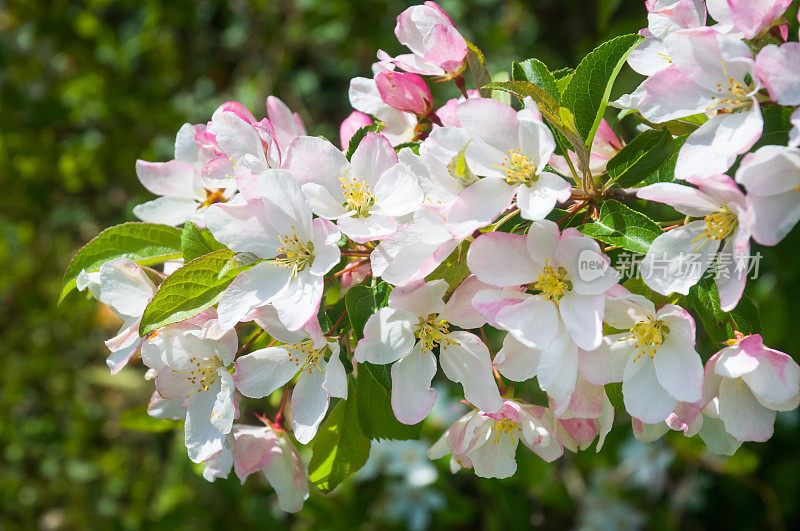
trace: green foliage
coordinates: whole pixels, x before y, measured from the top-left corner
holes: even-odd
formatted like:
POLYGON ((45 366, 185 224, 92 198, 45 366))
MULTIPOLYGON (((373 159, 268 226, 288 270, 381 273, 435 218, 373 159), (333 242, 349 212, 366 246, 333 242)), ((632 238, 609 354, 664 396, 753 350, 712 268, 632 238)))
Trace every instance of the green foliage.
POLYGON ((425 278, 426 282, 439 279, 443 279, 448 283, 448 287, 445 297, 452 293, 460 284, 463 280, 467 278, 470 274, 466 259, 469 246, 467 242, 462 242, 438 267, 425 278))
POLYGON ((512 63, 512 80, 517 81, 528 81, 538 86, 557 101, 560 99, 560 92, 556 83, 556 79, 544 63, 535 58, 531 58, 524 61, 512 63))
POLYGON ((686 300, 690 309, 695 311, 700 318, 704 329, 713 342, 721 343, 734 337, 734 329, 746 334, 758 332, 762 329, 758 312, 751 300, 743 296, 736 308, 727 314, 721 310, 716 282, 710 278, 703 278, 689 290, 686 300))
POLYGON ((141 265, 151 265, 161 263, 167 260, 181 258, 181 234, 179 229, 170 226, 146 223, 125 223, 104 230, 78 251, 70 263, 64 277, 60 299, 61 301, 75 287, 77 278, 82 270, 89 272, 96 271, 105 263, 116 258, 126 257, 141 265))
POLYGON ((607 395, 612 405, 618 414, 622 414, 627 410, 625 410, 622 392, 622 382, 611 383, 604 386, 607 395))
POLYGON ((178 429, 182 427, 183 423, 177 420, 159 419, 150 416, 147 412, 147 406, 136 406, 123 411, 119 418, 119 424, 122 429, 141 432, 154 433, 162 433, 178 429))
POLYGON ((363 338, 363 331, 365 323, 373 313, 387 304, 388 296, 391 290, 390 285, 384 282, 380 282, 376 287, 369 287, 360 285, 350 288, 345 295, 345 303, 352 329, 357 339, 363 338))
POLYGON ((578 228, 582 233, 593 237, 607 244, 614 245, 626 250, 641 254, 645 254, 653 240, 662 234, 660 227, 653 221, 645 215, 626 206, 615 200, 606 200, 601 207, 598 220, 593 223, 583 225, 578 228))
POLYGON ((141 337, 160 327, 190 318, 217 303, 227 287, 247 266, 235 267, 222 274, 235 254, 229 250, 219 250, 198 258, 186 264, 164 280, 155 296, 144 311, 139 330, 141 337))
POLYGON ((615 38, 599 46, 581 61, 564 90, 561 101, 573 114, 578 132, 585 140, 585 146, 590 147, 596 131, 603 117, 611 92, 615 80, 630 53, 643 38, 638 35, 624 35, 615 38))
POLYGON ((660 168, 663 164, 669 160, 673 153, 673 138, 667 131, 648 130, 638 136, 620 150, 607 164, 606 168, 610 181, 621 187, 629 187, 637 185, 660 168))
POLYGON ((368 132, 380 132, 383 128, 383 123, 373 123, 360 128, 354 133, 349 142, 346 157, 349 161, 361 142, 368 132))
POLYGON ((644 180, 642 184, 646 185, 661 182, 675 182, 674 172, 677 161, 677 159, 680 149, 688 137, 688 134, 672 138, 672 154, 667 161, 658 168, 657 171, 652 174, 644 180))
POLYGON ((200 230, 192 222, 186 222, 181 233, 181 246, 184 262, 186 263, 212 252, 225 249, 225 246, 217 241, 207 229, 200 230))
POLYGON ((370 450, 370 439, 363 434, 359 425, 358 410, 358 402, 355 389, 352 383, 348 387, 348 399, 339 401, 322 424, 313 441, 313 454, 308 466, 309 479, 322 493, 328 493, 353 474, 366 463, 370 450))
POLYGON ((484 54, 476 45, 467 40, 467 64, 473 81, 476 87, 479 87, 480 97, 491 97, 491 90, 485 86, 491 82, 491 77, 488 72, 486 65, 484 54))
POLYGON ((411 426, 400 423, 396 418, 391 407, 390 396, 390 388, 388 380, 388 366, 378 366, 365 362, 358 365, 358 376, 356 380, 356 392, 358 408, 358 421, 364 435, 373 440, 382 439, 402 440, 407 439, 420 439, 422 423, 411 426))

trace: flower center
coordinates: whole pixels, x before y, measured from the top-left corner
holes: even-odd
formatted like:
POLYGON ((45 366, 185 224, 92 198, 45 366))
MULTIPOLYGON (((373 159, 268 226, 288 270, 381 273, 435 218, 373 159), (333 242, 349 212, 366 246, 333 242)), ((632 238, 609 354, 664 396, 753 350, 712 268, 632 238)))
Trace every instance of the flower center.
POLYGON ((522 154, 519 149, 513 150, 509 150, 509 155, 505 157, 503 162, 499 167, 503 170, 506 175, 505 181, 511 185, 524 185, 529 186, 539 178, 536 172, 536 168, 532 161, 526 156, 522 154))
POLYGON ((513 437, 516 432, 522 430, 517 423, 507 418, 495 421, 493 429, 495 433, 495 436, 492 442, 494 444, 498 443, 503 435, 507 435, 513 437))
POLYGON ((630 331, 630 338, 636 339, 636 348, 639 352, 634 359, 635 363, 642 355, 646 355, 651 359, 653 359, 659 347, 664 341, 665 335, 669 333, 669 329, 661 320, 646 319, 648 320, 638 322, 630 331))
POLYGON ((738 81, 733 77, 728 75, 726 65, 722 60, 722 69, 726 79, 724 83, 717 83, 715 89, 718 94, 710 98, 715 101, 705 109, 709 111, 715 110, 719 113, 729 113, 733 111, 742 110, 750 107, 752 103, 748 96, 750 89, 747 85, 738 81))
POLYGON ((216 203, 223 203, 227 201, 224 195, 224 190, 219 189, 214 191, 211 191, 205 188, 204 191, 206 196, 205 200, 201 203, 201 207, 206 207, 216 203))
POLYGON ((437 314, 431 314, 426 317, 420 317, 416 334, 422 344, 424 350, 430 351, 439 344, 443 350, 450 344, 458 345, 458 343, 445 335, 449 333, 449 322, 439 319, 437 314))
POLYGON ((557 303, 564 294, 572 289, 572 283, 567 278, 567 272, 565 268, 561 267, 557 269, 551 266, 545 265, 539 277, 533 285, 534 289, 539 290, 544 297, 552 302, 557 303))
POLYGON ((375 199, 370 190, 369 184, 354 177, 350 178, 345 172, 345 176, 339 178, 345 200, 343 206, 349 211, 356 211, 355 217, 365 217, 369 216, 369 209, 375 203, 375 199))
POLYGON ((736 215, 728 209, 724 207, 720 211, 710 214, 704 217, 706 224, 703 233, 694 238, 692 242, 705 239, 700 245, 700 247, 709 240, 722 240, 729 236, 734 231, 738 225, 738 219, 736 215))
POLYGON ((317 365, 322 360, 329 349, 327 345, 321 348, 315 348, 312 340, 307 339, 300 342, 285 346, 289 352, 289 360, 295 364, 300 370, 306 370, 310 375, 316 367, 321 373, 323 369, 317 365))
POLYGON ((291 274, 292 278, 296 278, 298 273, 313 263, 314 259, 314 244, 310 241, 302 241, 295 233, 295 227, 291 226, 291 234, 278 237, 282 245, 278 250, 278 255, 275 259, 276 264, 291 270, 291 274))
POLYGON ((195 389, 189 396, 195 392, 201 392, 208 391, 212 385, 216 382, 217 376, 217 369, 223 366, 222 362, 218 357, 214 356, 209 358, 201 358, 193 357, 189 358, 190 369, 183 373, 191 384, 195 389))

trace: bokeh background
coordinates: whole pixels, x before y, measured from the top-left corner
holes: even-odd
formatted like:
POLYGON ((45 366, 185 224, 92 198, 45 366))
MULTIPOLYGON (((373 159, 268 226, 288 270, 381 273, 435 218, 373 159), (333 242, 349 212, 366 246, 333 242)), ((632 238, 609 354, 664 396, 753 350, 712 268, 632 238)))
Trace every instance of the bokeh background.
MULTIPOLYGON (((733 458, 723 459, 705 453, 701 442, 674 434, 648 446, 635 442, 626 423, 614 429, 602 453, 567 454, 555 464, 544 464, 529 452, 520 451, 518 475, 506 480, 476 480, 471 473, 449 474, 445 460, 429 465, 424 458, 425 444, 380 444, 366 470, 327 497, 313 493, 302 513, 290 517, 277 511, 273 491, 254 476, 242 487, 236 478, 207 483, 185 456, 181 432, 143 433, 123 428, 122 412, 146 402, 151 390, 138 367, 111 378, 105 366, 103 342, 118 326, 111 313, 78 293, 56 308, 62 274, 74 251, 105 227, 132 219, 131 206, 150 198, 135 180, 134 160, 169 160, 175 133, 183 122, 204 123, 219 103, 236 98, 262 117, 266 95, 275 94, 301 114, 310 132, 338 141, 338 124, 350 111, 346 93, 350 77, 368 74, 377 49, 400 53, 393 31, 396 15, 410 3, 393 0, 126 0, 0 1, 0 384, 0 529, 144 528, 194 530, 245 526, 301 529, 508 528, 796 528, 800 523, 800 419, 796 411, 778 415, 775 437, 767 444, 745 444, 733 458)), ((599 42, 646 25, 643 3, 637 0, 441 0, 462 32, 485 51, 491 73, 508 70, 511 60, 537 56, 552 68, 572 66, 599 42)), ((796 356, 800 289, 797 231, 776 249, 764 249, 761 278, 747 289, 761 310, 766 343, 796 356)), ((440 408, 425 433, 429 443, 455 412, 440 408)), ((638 79, 626 69, 619 81, 622 89, 634 86, 638 79)))

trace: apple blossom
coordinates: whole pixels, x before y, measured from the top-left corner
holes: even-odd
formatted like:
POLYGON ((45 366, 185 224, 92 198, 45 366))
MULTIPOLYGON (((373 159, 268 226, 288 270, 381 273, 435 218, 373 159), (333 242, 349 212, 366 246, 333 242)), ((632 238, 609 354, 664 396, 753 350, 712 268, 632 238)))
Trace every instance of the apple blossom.
POLYGON ((772 436, 775 412, 796 409, 800 401, 800 366, 787 354, 764 346, 762 338, 758 333, 728 341, 729 345, 710 358, 706 364, 703 391, 707 398, 718 396, 718 414, 728 432, 739 441, 765 441, 772 436))
POLYGON ((340 143, 342 150, 347 150, 351 139, 356 132, 361 128, 371 124, 372 120, 369 116, 359 111, 354 111, 343 120, 340 126, 340 143))
POLYGON ((791 3, 791 0, 707 0, 706 2, 709 14, 719 23, 724 31, 739 31, 746 39, 752 39, 756 37, 763 31, 768 28, 784 13, 791 3))
POLYGON ((436 399, 436 391, 429 385, 436 372, 436 360, 432 350, 439 346, 439 361, 446 376, 464 387, 465 398, 483 410, 495 413, 503 404, 493 378, 489 350, 478 337, 468 332, 449 332, 450 324, 459 324, 470 301, 462 296, 444 303, 442 299, 449 285, 443 279, 426 283, 420 282, 405 287, 395 288, 389 296, 388 305, 371 316, 364 327, 364 337, 359 341, 354 353, 357 361, 378 364, 391 364, 392 388, 391 404, 396 417, 403 423, 416 424, 425 418, 431 410, 436 399))
POLYGON ((742 295, 746 282, 748 267, 751 229, 750 214, 743 194, 731 178, 724 174, 700 179, 690 178, 689 182, 697 184, 698 188, 671 183, 658 183, 640 188, 636 197, 668 204, 684 215, 699 219, 673 229, 657 237, 650 247, 640 266, 640 272, 644 281, 651 289, 665 295, 675 292, 686 295, 691 287, 699 281, 716 257, 717 261, 717 283, 722 311, 730 311, 736 306, 742 295))
POLYGON ((416 135, 415 129, 418 119, 414 114, 398 110, 385 103, 381 98, 374 78, 355 77, 351 80, 348 93, 351 106, 358 111, 372 116, 384 124, 381 134, 385 136, 393 145, 411 141, 416 135))
POLYGON ((401 111, 414 114, 420 117, 428 117, 433 109, 433 100, 430 90, 425 82, 418 74, 389 71, 382 71, 375 75, 375 82, 382 100, 388 105, 401 111))
POLYGON ((397 218, 412 213, 424 197, 415 176, 405 164, 398 163, 397 155, 388 140, 380 134, 369 132, 364 137, 349 162, 341 151, 325 140, 311 137, 298 137, 292 144, 292 151, 287 166, 301 186, 311 208, 321 218, 336 220, 339 229, 353 241, 360 243, 384 238, 394 233, 398 226, 397 218))
MULTIPOLYGON (((616 155, 625 145, 624 141, 616 135, 606 120, 602 119, 593 139, 590 153, 589 168, 593 175, 599 175, 605 172, 608 161, 616 155)), ((550 158, 548 163, 556 172, 564 176, 572 177, 571 169, 563 156, 553 154, 550 158)), ((569 151, 568 155, 572 163, 573 167, 578 168, 578 163, 577 155, 573 151, 569 151)))
POLYGON ((546 415, 545 408, 506 399, 497 413, 489 413, 481 411, 472 411, 454 423, 428 451, 428 456, 432 459, 438 459, 451 453, 451 469, 454 473, 460 468, 474 468, 475 474, 481 477, 502 479, 513 475, 516 471, 516 450, 520 439, 525 446, 547 462, 551 462, 563 454, 563 445, 555 434, 554 429, 543 420, 546 415))
POLYGON ((681 307, 669 304, 656 310, 652 302, 639 295, 617 292, 607 300, 605 318, 609 325, 624 332, 604 337, 600 347, 590 352, 581 351, 579 357, 579 371, 589 382, 599 385, 621 381, 626 410, 634 417, 645 423, 657 423, 665 420, 679 402, 698 402, 701 398, 702 362, 695 348, 695 324, 693 318, 681 307))
POLYGON ((227 326, 233 326, 253 310, 269 304, 274 306, 287 329, 298 330, 317 314, 323 289, 323 276, 340 260, 340 251, 336 244, 340 234, 329 221, 317 218, 312 220, 312 214, 292 174, 285 170, 267 170, 261 174, 243 202, 214 205, 206 214, 207 225, 215 238, 236 252, 251 253, 263 260, 238 276, 226 289, 218 306, 220 321, 227 326))
POLYGON ((235 363, 234 381, 238 390, 245 396, 251 398, 261 398, 268 396, 294 378, 299 373, 292 395, 292 418, 294 437, 303 444, 308 443, 314 436, 327 411, 330 397, 347 398, 347 382, 345 370, 339 357, 339 343, 325 339, 316 341, 305 334, 297 334, 296 342, 286 345, 270 347, 258 350, 237 359, 235 363))

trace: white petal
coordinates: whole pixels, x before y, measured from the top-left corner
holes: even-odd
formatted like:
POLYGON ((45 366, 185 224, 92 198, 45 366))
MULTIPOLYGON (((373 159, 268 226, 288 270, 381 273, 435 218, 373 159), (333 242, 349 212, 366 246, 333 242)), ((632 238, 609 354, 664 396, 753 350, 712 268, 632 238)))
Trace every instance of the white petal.
POLYGON ((507 334, 504 339, 502 347, 495 357, 494 361, 494 365, 503 376, 513 381, 521 382, 533 378, 536 374, 541 355, 541 350, 532 348, 525 345, 519 341, 511 334, 507 334))
POLYGON ((493 375, 491 358, 487 346, 474 334, 459 331, 448 334, 447 338, 455 342, 455 344, 444 344, 440 346, 439 360, 445 374, 450 380, 462 384, 465 398, 479 409, 489 413, 493 413, 499 410, 503 404, 493 375))
POLYGON ((376 364, 384 364, 391 363, 407 355, 412 349, 415 343, 414 333, 412 327, 412 323, 416 323, 417 318, 408 311, 386 307, 379 310, 369 318, 364 328, 364 338, 360 340, 354 352, 356 360, 360 362, 365 361, 376 364))
POLYGON ((218 306, 219 320, 223 327, 231 328, 240 321, 252 310, 268 304, 286 285, 290 278, 290 271, 284 268, 271 263, 263 262, 242 273, 231 283, 225 291, 218 306))
POLYGON ((760 404, 747 385, 742 385, 738 379, 723 379, 719 393, 719 418, 724 422, 726 430, 739 441, 751 441, 764 442, 772 436, 775 417, 775 411, 766 408, 760 404))
POLYGON ((309 366, 302 370, 292 393, 292 402, 291 407, 294 436, 300 444, 306 444, 312 440, 316 433, 319 425, 322 421, 328 408, 329 402, 329 396, 323 385, 324 381, 324 374, 317 367, 309 366))
POLYGON ((522 218, 532 220, 541 220, 551 212, 557 203, 566 201, 571 196, 571 184, 555 174, 550 172, 543 172, 538 175, 538 180, 529 186, 523 185, 517 189, 516 201, 522 218))
POLYGON ((251 398, 260 398, 265 397, 281 387, 294 377, 298 370, 298 365, 290 357, 290 351, 283 347, 271 347, 262 349, 240 357, 235 362, 234 380, 237 388, 242 395, 251 398))
POLYGON ((437 394, 436 390, 431 388, 431 382, 436 372, 436 360, 431 352, 422 350, 418 344, 405 356, 392 365, 391 372, 392 383, 391 396, 392 408, 397 419, 404 424, 415 424, 423 420, 430 412, 434 405, 437 394))
POLYGON ((559 302, 559 312, 563 323, 572 338, 579 347, 585 350, 592 350, 598 347, 602 340, 602 326, 605 302, 605 295, 599 295, 584 296, 573 292, 569 292, 562 297, 559 302))
POLYGON ((184 223, 189 215, 193 215, 200 205, 198 201, 191 198, 169 197, 159 197, 160 198, 135 206, 133 210, 134 215, 144 222, 171 225, 178 225, 184 223))
POLYGON ((529 284, 537 279, 541 271, 541 266, 532 260, 526 244, 526 236, 499 232, 492 232, 480 236, 473 242, 468 251, 467 262, 470 270, 483 282, 498 286, 511 286, 529 284))
POLYGON ((648 358, 642 357, 635 361, 633 356, 629 361, 624 372, 622 389, 625 408, 631 416, 647 424, 663 423, 666 418, 674 409, 677 402, 659 383, 653 362, 648 358))

